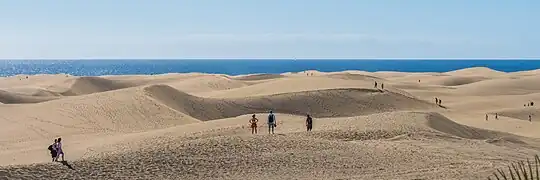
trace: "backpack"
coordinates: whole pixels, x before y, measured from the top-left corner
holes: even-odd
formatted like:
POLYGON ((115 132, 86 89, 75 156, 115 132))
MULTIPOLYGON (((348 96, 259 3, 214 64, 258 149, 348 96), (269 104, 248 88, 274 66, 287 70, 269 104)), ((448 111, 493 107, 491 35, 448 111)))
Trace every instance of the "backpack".
POLYGON ((275 122, 275 118, 274 114, 270 114, 268 118, 268 121, 271 122, 275 122))
POLYGON ((51 145, 49 145, 48 148, 49 151, 52 151, 53 150, 53 146, 51 145))

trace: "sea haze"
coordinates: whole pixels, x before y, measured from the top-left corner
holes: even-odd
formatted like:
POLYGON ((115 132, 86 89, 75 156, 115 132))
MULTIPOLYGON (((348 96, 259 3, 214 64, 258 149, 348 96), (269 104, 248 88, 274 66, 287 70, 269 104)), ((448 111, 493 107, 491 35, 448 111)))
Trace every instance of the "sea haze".
POLYGON ((314 60, 272 60, 268 59, 260 60, 221 60, 217 59, 207 60, 200 59, 196 60, 135 60, 126 59, 122 60, 0 60, 0 76, 10 76, 20 74, 55 74, 64 73, 79 76, 142 74, 185 73, 190 72, 213 73, 233 75, 259 73, 266 73, 277 74, 287 72, 298 72, 306 70, 316 70, 326 72, 350 70, 375 71, 427 72, 443 72, 472 67, 487 67, 498 71, 511 72, 538 69, 540 68, 540 60, 314 60))

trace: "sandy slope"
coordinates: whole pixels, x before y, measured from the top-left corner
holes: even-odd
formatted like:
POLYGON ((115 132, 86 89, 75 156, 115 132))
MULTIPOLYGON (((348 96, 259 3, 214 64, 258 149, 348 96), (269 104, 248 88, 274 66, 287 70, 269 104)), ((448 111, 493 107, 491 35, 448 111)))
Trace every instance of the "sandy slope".
POLYGON ((4 104, 17 104, 32 103, 36 103, 57 99, 57 97, 43 96, 34 96, 17 93, 14 93, 6 91, 0 90, 0 102, 4 104))
POLYGON ((509 162, 528 158, 540 149, 539 112, 538 105, 531 107, 522 105, 531 101, 540 102, 540 89, 537 82, 540 77, 537 71, 506 73, 483 68, 471 68, 444 73, 364 72, 360 71, 326 72, 310 71, 277 75, 261 74, 234 76, 194 73, 184 74, 105 76, 95 77, 78 77, 66 75, 45 75, 4 77, 0 82, 0 179, 138 179, 386 179, 482 179, 509 162), (67 164, 51 163, 46 148, 55 137, 63 137, 67 164), (268 136, 265 121, 268 110, 275 110, 278 122, 276 134, 268 136), (250 133, 248 120, 254 112, 260 120, 258 136, 250 133), (314 132, 305 132, 304 119, 307 112, 315 118, 314 132), (385 84, 385 90, 374 87, 374 81, 385 84), (442 107, 433 103, 435 97, 443 99, 442 107), (528 122, 528 115, 532 116, 532 122, 528 122), (496 112, 500 118, 493 118, 496 112))

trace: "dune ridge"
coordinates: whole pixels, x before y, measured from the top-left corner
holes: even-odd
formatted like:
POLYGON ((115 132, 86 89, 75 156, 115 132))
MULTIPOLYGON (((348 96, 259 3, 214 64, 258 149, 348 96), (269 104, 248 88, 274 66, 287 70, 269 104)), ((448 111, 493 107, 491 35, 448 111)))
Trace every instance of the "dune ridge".
POLYGON ((237 116, 244 114, 267 112, 270 110, 280 113, 295 114, 299 114, 303 115, 308 113, 316 117, 326 117, 349 116, 361 115, 399 110, 406 110, 436 108, 433 104, 408 97, 392 92, 367 89, 331 89, 277 94, 265 96, 256 96, 248 98, 242 98, 220 99, 196 97, 179 91, 169 86, 163 85, 154 85, 144 88, 147 95, 168 106, 178 111, 189 115, 200 120, 208 120, 219 119, 237 116), (332 101, 332 103, 324 104, 322 103, 332 101))
POLYGON ((71 85, 69 89, 61 93, 62 95, 67 96, 72 96, 89 94, 121 89, 135 86, 129 83, 117 81, 110 80, 98 77, 78 77, 78 78, 70 80, 71 85))
POLYGON ((21 94, 0 90, 0 102, 4 104, 15 104, 34 103, 38 103, 52 100, 59 99, 55 97, 43 96, 32 96, 21 94))
POLYGON ((237 76, 236 76, 232 78, 236 80, 247 81, 251 81, 266 80, 280 78, 286 77, 286 76, 278 74, 251 74, 253 75, 237 76))

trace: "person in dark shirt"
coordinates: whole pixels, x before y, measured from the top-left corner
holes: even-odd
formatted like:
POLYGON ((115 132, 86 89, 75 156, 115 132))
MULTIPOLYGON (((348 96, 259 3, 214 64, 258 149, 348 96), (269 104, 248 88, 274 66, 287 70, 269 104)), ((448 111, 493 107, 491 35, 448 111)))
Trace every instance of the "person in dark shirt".
POLYGON ((57 143, 57 139, 54 139, 54 143, 48 146, 48 149, 50 152, 52 159, 53 162, 56 161, 57 153, 57 146, 56 148, 57 143))
POLYGON ((274 134, 274 128, 277 127, 277 123, 275 115, 274 116, 273 111, 270 111, 268 118, 268 123, 267 121, 268 127, 268 133, 270 134, 274 134))
POLYGON ((313 127, 313 121, 312 117, 308 114, 306 119, 306 123, 307 131, 311 131, 313 127))

